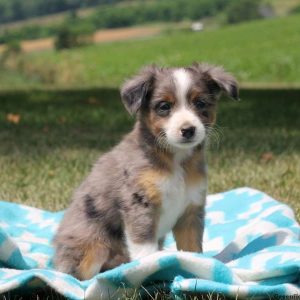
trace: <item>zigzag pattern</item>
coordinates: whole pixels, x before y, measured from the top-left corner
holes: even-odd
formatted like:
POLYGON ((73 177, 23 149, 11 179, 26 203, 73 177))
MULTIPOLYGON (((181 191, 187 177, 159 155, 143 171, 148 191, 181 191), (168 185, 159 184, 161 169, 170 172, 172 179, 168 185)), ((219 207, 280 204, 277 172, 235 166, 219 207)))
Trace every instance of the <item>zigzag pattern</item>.
POLYGON ((175 243, 171 234, 167 237, 164 250, 140 260, 122 265, 112 270, 99 274, 90 280, 81 282, 71 276, 53 270, 51 260, 54 253, 50 243, 64 212, 53 213, 21 205, 0 201, 0 294, 19 288, 32 292, 35 288, 49 285, 59 293, 70 299, 115 299, 126 291, 127 295, 139 288, 141 293, 158 287, 172 293, 178 297, 187 292, 218 292, 225 296, 258 298, 267 297, 300 295, 300 228, 290 208, 259 191, 248 188, 241 188, 222 193, 208 196, 206 223, 204 238, 204 253, 200 254, 176 251, 175 243))

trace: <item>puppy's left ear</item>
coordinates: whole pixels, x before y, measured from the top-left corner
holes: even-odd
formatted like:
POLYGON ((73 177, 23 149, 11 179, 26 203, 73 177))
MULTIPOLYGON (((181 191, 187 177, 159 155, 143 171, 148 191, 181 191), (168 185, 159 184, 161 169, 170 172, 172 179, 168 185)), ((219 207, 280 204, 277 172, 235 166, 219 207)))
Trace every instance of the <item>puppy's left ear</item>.
POLYGON ((222 67, 212 65, 204 64, 193 64, 193 68, 200 72, 202 78, 206 83, 210 92, 218 97, 223 92, 230 97, 236 100, 239 100, 239 91, 238 84, 235 78, 231 74, 226 72, 222 67))
POLYGON ((129 113, 133 115, 139 111, 142 105, 146 104, 147 100, 149 100, 154 85, 155 77, 157 70, 156 66, 152 65, 144 68, 140 71, 140 73, 131 79, 125 82, 121 89, 121 95, 122 101, 125 107, 129 113))

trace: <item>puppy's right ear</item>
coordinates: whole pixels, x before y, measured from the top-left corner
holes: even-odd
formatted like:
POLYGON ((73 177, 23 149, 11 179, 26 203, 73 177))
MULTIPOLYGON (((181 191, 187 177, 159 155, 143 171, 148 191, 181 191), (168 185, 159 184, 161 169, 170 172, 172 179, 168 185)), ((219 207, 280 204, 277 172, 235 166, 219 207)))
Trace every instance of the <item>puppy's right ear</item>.
POLYGON ((121 89, 121 95, 122 101, 125 107, 129 113, 133 115, 138 112, 142 105, 145 104, 150 97, 153 89, 157 68, 157 67, 153 65, 143 68, 140 73, 131 79, 125 82, 121 89))

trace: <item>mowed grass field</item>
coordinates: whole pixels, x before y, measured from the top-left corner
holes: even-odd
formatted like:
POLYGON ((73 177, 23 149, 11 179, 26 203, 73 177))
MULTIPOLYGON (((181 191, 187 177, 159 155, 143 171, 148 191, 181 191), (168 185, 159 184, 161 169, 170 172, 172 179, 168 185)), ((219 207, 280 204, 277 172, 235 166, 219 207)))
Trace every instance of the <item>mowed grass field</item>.
MULTIPOLYGON (((45 85, 49 86, 88 87, 116 87, 127 77, 136 72, 141 66, 153 63, 165 66, 182 65, 190 64, 194 61, 204 61, 216 64, 220 64, 237 76, 241 83, 272 83, 273 85, 285 83, 290 84, 299 84, 300 72, 300 53, 299 49, 300 41, 300 14, 290 16, 266 20, 250 22, 234 26, 228 26, 215 30, 208 30, 201 32, 192 32, 188 30, 169 30, 158 36, 127 41, 108 43, 59 52, 51 51, 23 54, 18 58, 14 58, 12 65, 28 79, 27 86, 45 85)), ((3 81, 1 87, 6 87, 3 81)))
MULTIPOLYGON (((21 203, 54 211, 64 209, 67 205, 73 190, 87 174, 95 160, 119 141, 122 136, 132 128, 135 119, 129 117, 122 106, 117 89, 107 89, 56 91, 4 92, 0 94, 1 109, 0 114, 0 175, 0 199, 21 203), (7 116, 14 113, 15 118, 7 116)), ((299 90, 241 90, 242 101, 238 102, 222 99, 219 104, 219 113, 216 131, 208 147, 209 177, 209 192, 213 193, 244 186, 255 187, 292 206, 300 221, 300 208, 299 204, 300 192, 300 119, 299 90)))

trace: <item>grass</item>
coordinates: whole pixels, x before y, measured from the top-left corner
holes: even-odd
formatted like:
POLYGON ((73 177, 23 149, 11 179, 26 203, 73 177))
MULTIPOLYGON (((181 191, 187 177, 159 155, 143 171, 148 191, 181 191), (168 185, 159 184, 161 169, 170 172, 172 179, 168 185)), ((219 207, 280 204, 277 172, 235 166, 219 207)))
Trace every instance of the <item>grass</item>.
POLYGON ((268 2, 272 5, 274 9, 276 14, 281 16, 286 15, 293 9, 298 6, 300 5, 300 1, 298 0, 283 0, 285 1, 279 0, 268 0, 268 2))
MULTIPOLYGON (((125 289, 121 297, 118 298, 114 295, 112 295, 111 299, 126 300, 173 300, 174 296, 171 295, 165 291, 158 288, 153 288, 157 291, 150 292, 144 287, 139 290, 136 290, 129 294, 125 289)), ((46 300, 66 300, 68 299, 60 295, 53 290, 45 289, 44 291, 42 290, 37 293, 34 293, 26 295, 25 296, 19 293, 7 293, 3 295, 0 295, 0 300, 46 300)), ((213 292, 215 293, 189 294, 183 294, 180 299, 185 300, 227 300, 222 293, 213 292)), ((235 298, 235 300, 240 300, 238 294, 235 298)), ((275 298, 269 297, 265 299, 273 300, 275 298)))
POLYGON ((38 81, 31 79, 26 78, 25 76, 18 72, 13 71, 9 70, 5 70, 0 66, 0 77, 1 87, 2 89, 6 88, 12 90, 21 86, 27 86, 25 87, 36 86, 38 83, 38 81))
POLYGON ((75 87, 79 86, 115 87, 119 85, 125 77, 131 75, 144 64, 155 63, 162 65, 185 65, 195 61, 205 61, 223 65, 230 71, 234 73, 241 82, 275 83, 298 83, 300 76, 300 53, 296 45, 300 45, 300 37, 299 33, 300 23, 299 15, 290 16, 260 21, 255 21, 233 26, 228 26, 215 30, 209 30, 202 32, 193 32, 186 30, 169 31, 159 36, 136 40, 108 43, 59 52, 49 51, 24 54, 18 58, 13 58, 17 69, 29 78, 39 81, 42 85, 75 87))
POLYGON ((0 198, 55 210, 65 207, 71 191, 89 169, 92 163, 100 153, 114 144, 118 139, 130 126, 130 120, 120 109, 117 91, 103 90, 101 92, 97 91, 79 91, 57 93, 53 92, 14 93, 2 94, 1 99, 1 123, 0 170, 1 174, 6 174, 2 180, 0 198), (18 125, 6 121, 7 113, 19 114, 21 118, 18 125), (114 119, 110 119, 109 115, 114 115, 114 119))
MULTIPOLYGON (((85 90, 2 92, 0 96, 1 107, 0 118, 0 172, 1 176, 0 187, 0 199, 22 203, 50 210, 58 210, 66 207, 72 192, 89 171, 97 157, 117 143, 123 134, 129 131, 133 124, 133 119, 126 114, 121 104, 118 91, 114 89, 85 90), (15 124, 8 121, 6 115, 10 113, 21 116, 19 122, 15 124)), ((242 90, 241 94, 242 102, 237 102, 226 100, 220 102, 218 124, 216 128, 219 134, 212 139, 209 149, 209 192, 213 193, 243 186, 249 186, 259 189, 292 206, 300 221, 300 208, 299 204, 300 192, 299 184, 300 148, 299 90, 242 90)))

